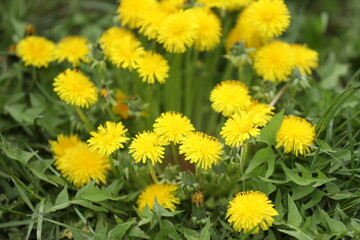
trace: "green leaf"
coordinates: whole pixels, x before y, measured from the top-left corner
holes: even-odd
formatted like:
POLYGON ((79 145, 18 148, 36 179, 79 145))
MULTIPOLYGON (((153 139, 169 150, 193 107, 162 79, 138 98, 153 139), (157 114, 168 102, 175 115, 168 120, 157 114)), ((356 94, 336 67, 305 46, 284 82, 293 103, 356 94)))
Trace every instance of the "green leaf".
POLYGON ((25 191, 21 185, 17 182, 18 181, 12 178, 13 183, 14 183, 17 190, 20 196, 31 210, 34 212, 35 212, 35 209, 33 205, 27 195, 25 191))
POLYGON ((142 230, 137 226, 136 226, 132 228, 128 235, 130 236, 128 237, 134 237, 140 239, 148 239, 151 237, 148 235, 142 230))
POLYGON ((302 221, 302 218, 296 205, 290 195, 288 195, 288 216, 287 220, 290 224, 294 226, 299 227, 302 221))
POLYGON ((278 113, 277 113, 261 131, 259 137, 260 141, 261 141, 270 145, 276 146, 276 136, 281 126, 284 114, 284 109, 283 109, 278 113))
POLYGON ((55 204, 55 205, 59 205, 68 203, 69 202, 69 198, 68 193, 66 185, 61 192, 59 194, 56 199, 55 204))
POLYGON ((245 174, 249 174, 250 173, 260 165, 263 163, 268 161, 270 153, 271 155, 271 152, 274 157, 274 155, 270 146, 263 148, 257 151, 253 158, 250 162, 245 172, 245 174))
POLYGON ((202 230, 201 229, 199 240, 210 240, 210 231, 211 223, 210 225, 210 220, 208 217, 206 224, 202 230))
POLYGON ((81 199, 84 199, 93 202, 100 202, 106 200, 108 200, 110 197, 106 189, 104 188, 100 189, 96 186, 88 188, 81 194, 81 199))
POLYGON ((4 147, 3 150, 6 155, 10 158, 18 161, 22 163, 27 164, 27 162, 38 152, 27 152, 22 150, 18 148, 8 147, 10 148, 4 147))
POLYGON ((167 238, 176 239, 181 239, 180 235, 177 232, 174 226, 170 221, 166 220, 161 220, 160 223, 160 232, 157 234, 156 239, 158 240, 169 239, 167 238))
POLYGON ((346 226, 341 222, 333 219, 331 218, 330 217, 323 209, 319 209, 322 217, 323 217, 327 224, 331 232, 338 233, 343 232, 347 232, 348 230, 346 226))
POLYGON ((136 220, 132 220, 121 224, 119 224, 114 228, 109 231, 107 239, 110 240, 115 240, 122 239, 124 236, 126 232, 131 226, 134 222, 136 220))

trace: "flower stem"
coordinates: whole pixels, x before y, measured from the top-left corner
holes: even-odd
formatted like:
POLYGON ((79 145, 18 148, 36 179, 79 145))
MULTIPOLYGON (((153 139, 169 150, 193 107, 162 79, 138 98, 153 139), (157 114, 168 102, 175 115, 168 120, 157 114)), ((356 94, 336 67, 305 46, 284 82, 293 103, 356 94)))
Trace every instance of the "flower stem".
POLYGON ((149 168, 149 172, 154 183, 157 184, 159 181, 156 175, 154 168, 152 164, 148 164, 149 168))
POLYGON ((93 131, 95 129, 88 120, 88 119, 84 113, 81 108, 77 107, 75 108, 78 115, 80 119, 81 119, 85 126, 88 131, 93 131))
POLYGON ((120 174, 114 163, 114 161, 113 157, 109 156, 109 160, 111 169, 113 173, 116 178, 120 179, 120 174))
POLYGON ((269 105, 272 107, 272 106, 276 106, 275 105, 284 93, 289 87, 289 84, 287 84, 283 86, 276 95, 270 103, 269 105))
POLYGON ((243 187, 243 191, 245 191, 245 182, 243 168, 245 166, 247 154, 248 147, 247 143, 243 143, 245 144, 241 147, 240 154, 240 168, 242 181, 243 187))
POLYGON ((171 143, 170 146, 171 146, 171 150, 172 154, 175 164, 178 164, 181 170, 181 168, 180 160, 178 154, 176 150, 176 147, 174 143, 171 143))

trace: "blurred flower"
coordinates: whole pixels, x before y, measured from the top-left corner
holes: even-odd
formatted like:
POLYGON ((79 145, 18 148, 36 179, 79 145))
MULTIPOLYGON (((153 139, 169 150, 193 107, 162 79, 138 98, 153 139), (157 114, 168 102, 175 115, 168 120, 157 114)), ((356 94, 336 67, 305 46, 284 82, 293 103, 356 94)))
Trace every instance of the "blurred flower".
POLYGON ((169 67, 167 61, 163 56, 157 53, 151 51, 147 51, 143 56, 137 59, 137 71, 142 79, 143 82, 146 82, 150 84, 154 84, 156 79, 159 83, 165 83, 165 79, 168 77, 169 67))
POLYGON ((116 39, 109 49, 109 59, 111 63, 115 65, 119 68, 125 68, 131 70, 137 67, 136 61, 145 54, 144 48, 142 47, 140 42, 132 37, 133 36, 125 36, 120 39, 116 39))
POLYGON ((116 104, 113 108, 113 112, 119 115, 124 119, 130 118, 129 117, 129 107, 126 103, 126 102, 129 98, 130 97, 120 90, 116 90, 115 95, 116 100, 116 104))
POLYGON ((224 126, 220 134, 224 139, 226 144, 232 147, 237 147, 242 146, 245 141, 260 134, 260 130, 255 126, 254 120, 252 115, 246 113, 243 111, 239 113, 236 113, 230 118, 226 121, 224 126))
POLYGON ((196 36, 197 38, 198 25, 195 16, 190 11, 186 11, 180 10, 180 11, 172 14, 167 17, 162 24, 159 29, 159 34, 156 40, 160 43, 163 44, 166 51, 176 53, 181 53, 185 52, 187 47, 191 47, 194 43, 196 36))
POLYGON ((89 42, 86 38, 78 36, 70 36, 62 39, 57 45, 56 53, 58 60, 58 62, 62 62, 66 60, 72 64, 75 67, 79 65, 81 61, 86 62, 90 60, 86 57, 90 53, 89 42))
POLYGON ((154 165, 158 162, 162 162, 164 155, 165 150, 164 145, 166 145, 169 143, 162 137, 157 135, 155 132, 146 131, 137 134, 133 140, 129 148, 130 150, 129 152, 137 163, 139 162, 146 163, 148 159, 151 160, 151 164, 154 165))
POLYGON ((242 8, 240 7, 244 7, 248 5, 255 0, 227 0, 227 2, 226 9, 229 10, 236 10, 242 8))
POLYGON ((223 81, 216 85, 211 92, 210 96, 210 100, 212 103, 212 107, 215 111, 220 113, 227 117, 231 116, 235 113, 243 110, 251 104, 251 96, 249 95, 249 91, 246 85, 240 81, 232 80, 226 80, 228 81, 223 81))
POLYGON ((289 11, 286 6, 283 0, 260 0, 255 2, 249 6, 249 21, 253 26, 253 27, 257 29, 264 38, 270 39, 281 35, 287 28, 290 24, 290 18, 289 11))
POLYGON ((170 210, 171 211, 175 211, 176 207, 175 204, 179 204, 180 203, 180 199, 175 196, 176 195, 176 191, 178 188, 176 185, 163 183, 165 184, 153 184, 146 187, 139 196, 137 201, 138 207, 138 208, 141 212, 145 206, 149 206, 147 207, 152 210, 154 203, 156 198, 157 203, 161 206, 170 210))
POLYGON ((295 64, 300 70, 301 74, 306 75, 311 75, 312 71, 311 69, 314 69, 318 67, 318 52, 315 51, 303 45, 297 44, 292 44, 291 46, 295 54, 295 64))
POLYGON ((154 132, 161 136, 165 138, 166 141, 174 142, 176 144, 180 142, 181 138, 185 136, 192 131, 196 130, 195 129, 188 118, 182 114, 180 113, 170 111, 168 112, 162 113, 156 120, 155 118, 155 122, 153 126, 154 128, 154 132))
POLYGON ((104 52, 105 56, 109 58, 111 54, 110 48, 118 41, 118 39, 121 39, 125 37, 130 37, 136 40, 135 35, 134 37, 133 33, 126 29, 117 27, 112 27, 108 29, 101 35, 101 36, 99 40, 100 45, 104 52))
POLYGON ((227 1, 229 0, 197 0, 196 3, 200 5, 202 4, 206 6, 204 7, 210 8, 214 7, 221 8, 226 8, 227 4, 227 1))
POLYGON ((120 20, 122 25, 126 25, 130 28, 136 28, 140 26, 140 23, 143 18, 144 14, 148 9, 157 4, 157 0, 121 0, 120 3, 119 7, 117 11, 119 19, 120 20))
POLYGON ((28 36, 19 42, 16 47, 16 53, 18 57, 20 57, 25 64, 27 66, 31 65, 39 68, 42 67, 48 67, 48 65, 51 61, 55 60, 55 44, 43 37, 32 36, 28 36))
POLYGON ((160 3, 161 8, 165 10, 165 11, 169 13, 173 13, 178 11, 182 8, 181 7, 185 5, 187 0, 160 0, 159 5, 160 3))
POLYGON ((77 70, 68 69, 61 73, 54 79, 53 87, 54 85, 54 90, 62 100, 69 104, 76 106, 88 108, 96 102, 98 97, 95 85, 90 81, 88 77, 81 72, 77 70))
POLYGON ((194 45, 197 50, 202 51, 206 51, 211 50, 217 46, 220 42, 221 32, 222 31, 221 26, 221 22, 219 19, 210 9, 202 7, 203 8, 194 8, 190 10, 196 19, 199 29, 196 36, 194 45))
POLYGON ((262 127, 266 125, 270 120, 274 114, 273 110, 276 108, 272 107, 268 104, 263 103, 258 101, 259 100, 251 100, 251 105, 247 108, 244 110, 251 116, 252 116, 253 121, 257 127, 262 127))
POLYGON ((139 33, 140 33, 147 37, 149 40, 156 39, 158 35, 159 29, 162 24, 167 17, 170 13, 166 12, 161 6, 162 5, 156 4, 158 5, 151 6, 151 8, 144 12, 142 20, 141 20, 139 25, 140 25, 139 33))
POLYGON ((294 52, 290 45, 284 42, 280 41, 276 41, 262 47, 256 52, 254 62, 254 67, 258 75, 260 75, 265 80, 276 82, 284 81, 290 76, 292 72, 295 67, 295 57, 294 52))
POLYGON ((56 159, 58 159, 64 156, 66 150, 77 145, 77 144, 81 143, 81 140, 77 137, 79 136, 75 135, 66 136, 62 134, 61 134, 57 136, 57 140, 55 141, 49 141, 49 142, 51 146, 51 151, 53 152, 55 160, 56 159))
POLYGON ((196 191, 193 195, 192 197, 192 201, 197 207, 202 206, 203 206, 204 202, 204 196, 201 191, 196 191))
POLYGON ((285 153, 293 152, 296 156, 300 153, 301 155, 305 155, 311 151, 311 146, 314 146, 315 128, 309 122, 304 119, 300 117, 294 116, 285 116, 283 120, 282 124, 277 134, 276 139, 277 143, 276 148, 283 146, 285 153))
POLYGON ((278 212, 274 208, 274 206, 265 194, 261 192, 257 191, 247 191, 245 192, 239 192, 229 203, 227 212, 226 217, 235 230, 239 232, 243 231, 245 234, 251 231, 252 235, 258 233, 260 228, 267 231, 274 221, 273 216, 277 216, 278 212))
POLYGON ((97 152, 91 151, 88 147, 86 143, 81 142, 74 146, 67 149, 62 157, 56 160, 54 164, 61 174, 72 182, 75 186, 79 188, 88 183, 93 179, 96 179, 97 184, 98 182, 106 183, 106 174, 110 167, 109 162, 106 156, 101 155, 97 152))
POLYGON ((26 24, 25 30, 25 34, 26 36, 30 36, 35 35, 36 31, 36 29, 34 25, 32 24, 28 24, 27 26, 26 24))
POLYGON ((222 157, 220 157, 222 150, 222 146, 218 139, 201 132, 191 132, 181 139, 179 150, 180 154, 185 154, 185 160, 190 161, 190 163, 195 163, 197 167, 200 167, 206 170, 206 169, 211 168, 214 163, 218 163, 222 157))
POLYGON ((101 125, 98 127, 97 132, 93 131, 89 133, 92 137, 88 140, 89 149, 93 151, 97 151, 103 155, 110 155, 119 148, 124 148, 123 144, 129 139, 125 135, 127 131, 121 122, 117 123, 108 121, 105 123, 105 127, 101 125))

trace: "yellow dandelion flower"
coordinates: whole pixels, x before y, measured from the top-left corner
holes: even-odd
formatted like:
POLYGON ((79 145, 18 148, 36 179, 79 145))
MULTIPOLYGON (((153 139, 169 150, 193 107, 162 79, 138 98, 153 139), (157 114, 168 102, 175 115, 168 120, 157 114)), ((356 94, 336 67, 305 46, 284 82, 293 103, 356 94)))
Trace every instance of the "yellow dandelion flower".
POLYGON ((197 167, 200 167, 206 170, 206 169, 211 168, 213 164, 215 164, 219 162, 221 158, 220 156, 222 151, 222 146, 218 139, 201 132, 191 132, 181 139, 179 150, 180 154, 185 154, 185 160, 190 161, 190 163, 195 163, 197 167))
POLYGON ((87 144, 82 142, 73 147, 67 149, 62 157, 56 160, 54 164, 64 177, 68 179, 77 187, 81 187, 86 184, 90 182, 92 179, 96 179, 97 183, 106 183, 106 173, 110 168, 109 161, 107 157, 96 152, 92 151, 88 148, 87 144))
POLYGON ((156 165, 156 161, 161 163, 164 156, 165 148, 163 147, 169 143, 162 137, 153 132, 145 131, 137 134, 133 140, 129 148, 130 150, 129 152, 137 163, 139 162, 146 163, 148 159, 151 161, 152 165, 156 165))
POLYGON ((236 10, 241 8, 247 6, 255 0, 227 0, 227 2, 226 9, 229 10, 236 10))
POLYGON ((226 144, 232 147, 237 147, 242 146, 245 141, 260 134, 260 129, 257 128, 254 122, 253 116, 243 111, 238 114, 236 113, 230 118, 226 121, 224 126, 220 134, 224 139, 226 144))
POLYGON ((74 135, 66 136, 62 134, 61 134, 57 136, 57 140, 55 141, 49 141, 51 148, 52 153, 53 152, 55 160, 56 159, 58 159, 62 157, 67 149, 75 146, 81 142, 77 135, 74 135))
POLYGON ((93 151, 97 151, 103 155, 110 155, 119 148, 124 148, 123 144, 129 139, 125 135, 127 131, 124 126, 121 122, 117 123, 108 121, 105 123, 105 127, 101 125, 98 127, 97 132, 93 131, 89 133, 92 137, 88 140, 89 149, 93 151))
POLYGON ((185 136, 189 133, 195 130, 194 126, 192 125, 190 121, 187 117, 180 113, 170 111, 168 112, 162 113, 155 121, 154 126, 153 124, 154 130, 154 132, 161 136, 162 136, 168 141, 173 142, 176 144, 180 142, 181 138, 185 136))
POLYGON ((127 36, 120 39, 118 39, 110 46, 109 51, 109 59, 111 63, 115 65, 119 68, 125 68, 131 70, 137 67, 137 60, 145 54, 145 51, 143 47, 141 47, 141 43, 133 38, 132 36, 127 36))
POLYGON ((117 11, 119 20, 120 20, 123 25, 127 25, 130 28, 136 28, 140 26, 140 23, 143 18, 144 14, 148 9, 157 4, 158 4, 156 0, 121 0, 120 3, 119 7, 117 11))
POLYGON ((186 4, 186 0, 161 0, 159 3, 161 8, 165 10, 165 11, 169 13, 173 13, 178 11, 186 4))
POLYGON ((130 31, 126 29, 117 27, 112 27, 108 29, 101 35, 101 36, 99 40, 100 45, 104 52, 105 56, 109 58, 111 54, 111 52, 110 50, 114 43, 115 43, 120 39, 124 38, 125 37, 130 37, 136 40, 136 39, 133 33, 130 31))
POLYGON ((176 185, 163 183, 165 184, 153 184, 146 187, 139 196, 137 201, 138 207, 138 208, 141 212, 146 205, 150 209, 152 209, 156 198, 157 203, 161 206, 170 210, 171 211, 175 211, 176 207, 175 204, 179 204, 180 203, 180 199, 176 197, 176 192, 178 188, 176 185))
POLYGON ((194 46, 197 50, 202 51, 207 51, 212 49, 216 47, 220 43, 221 31, 222 31, 221 26, 221 22, 219 19, 210 9, 202 7, 203 8, 195 8, 188 10, 192 12, 196 19, 200 30, 197 31, 197 35, 195 39, 194 46))
POLYGON ((259 102, 258 100, 252 100, 251 103, 251 105, 247 108, 245 110, 248 114, 252 116, 254 122, 257 127, 262 127, 266 125, 270 120, 274 114, 273 110, 276 109, 267 104, 259 102))
POLYGON ((140 77, 142 77, 142 81, 150 84, 154 84, 156 79, 159 83, 165 83, 165 79, 168 77, 169 67, 169 66, 166 59, 161 55, 157 53, 151 51, 147 51, 143 56, 138 59, 137 60, 137 73, 138 71, 140 77))
POLYGON ((202 5, 200 4, 206 5, 204 6, 210 8, 214 7, 221 8, 226 8, 227 6, 227 1, 229 0, 196 0, 197 4, 202 5))
POLYGON ((255 2, 249 6, 249 20, 253 27, 257 29, 265 38, 270 39, 279 36, 287 29, 290 24, 290 18, 289 11, 286 6, 283 0, 260 0, 255 2))
POLYGON ((314 146, 315 130, 314 126, 303 118, 295 116, 285 116, 276 137, 277 144, 276 148, 283 146, 285 153, 293 152, 297 157, 298 154, 305 155, 312 150, 311 146, 314 146))
POLYGON ((290 45, 284 42, 279 41, 275 41, 262 47, 256 52, 254 62, 254 67, 258 75, 260 75, 265 80, 276 82, 286 81, 291 74, 295 66, 295 55, 290 45))
POLYGON ((130 97, 120 90, 116 90, 115 96, 116 100, 116 104, 113 108, 113 112, 116 114, 120 115, 123 119, 125 119, 129 118, 129 107, 126 103, 126 102, 129 98, 130 97))
POLYGON ((163 44, 166 51, 176 53, 181 53, 185 52, 187 47, 191 47, 194 43, 196 36, 197 38, 198 25, 195 16, 189 11, 185 11, 181 10, 168 16, 160 27, 159 32, 157 39, 159 43, 163 44))
POLYGON ((300 69, 301 74, 306 75, 311 75, 312 71, 311 69, 314 69, 318 67, 318 52, 315 51, 305 46, 298 44, 292 44, 291 46, 295 54, 295 62, 296 66, 300 69))
POLYGON ((227 117, 231 116, 235 113, 243 110, 251 104, 251 96, 249 95, 249 91, 246 85, 240 81, 232 80, 226 80, 228 81, 223 81, 216 85, 211 92, 210 96, 210 100, 212 103, 212 107, 215 111, 220 113, 227 117))
POLYGON ((43 37, 32 36, 28 36, 19 42, 16 47, 16 55, 21 58, 24 62, 26 67, 30 65, 40 68, 41 67, 48 67, 48 64, 54 60, 55 60, 55 44, 43 37))
POLYGON ((62 100, 71 105, 88 108, 96 102, 98 97, 95 85, 90 81, 88 77, 81 72, 76 70, 68 69, 61 73, 54 79, 53 87, 54 85, 54 90, 62 100))
POLYGON ((272 203, 264 193, 257 191, 247 191, 245 192, 240 192, 229 202, 228 209, 226 215, 227 220, 233 227, 236 231, 240 232, 249 233, 252 229, 252 234, 258 233, 260 228, 265 231, 271 226, 274 221, 273 217, 279 215, 275 209, 272 203))
POLYGON ((58 60, 58 62, 62 62, 66 60, 72 64, 74 66, 78 66, 80 63, 80 61, 87 62, 90 60, 86 57, 90 53, 89 42, 86 38, 78 36, 70 36, 62 39, 57 45, 56 53, 58 60))
POLYGON ((149 40, 156 39, 158 35, 159 29, 163 22, 167 17, 170 14, 160 6, 162 5, 155 5, 151 7, 153 8, 147 10, 144 14, 144 16, 140 22, 140 26, 139 33, 140 33, 147 37, 149 40))

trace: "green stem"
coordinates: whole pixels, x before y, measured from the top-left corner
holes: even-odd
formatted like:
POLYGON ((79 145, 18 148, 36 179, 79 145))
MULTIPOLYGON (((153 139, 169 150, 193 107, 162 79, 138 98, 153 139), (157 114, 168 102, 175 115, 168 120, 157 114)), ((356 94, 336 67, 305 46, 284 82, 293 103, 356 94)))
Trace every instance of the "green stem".
POLYGON ((111 169, 113 173, 116 178, 120 179, 120 174, 114 163, 114 159, 110 156, 109 155, 109 160, 111 169))
POLYGON ((150 163, 148 164, 149 168, 149 172, 154 183, 157 184, 159 181, 156 175, 153 165, 150 163))
POLYGON ((240 158, 240 168, 242 181, 243 187, 243 191, 245 191, 245 182, 243 169, 245 165, 246 161, 247 155, 248 146, 247 143, 243 143, 245 144, 241 147, 240 158))
POLYGON ((84 113, 81 108, 77 107, 75 108, 78 115, 80 119, 81 119, 85 126, 88 131, 93 131, 95 129, 92 125, 88 120, 88 119, 84 113))
POLYGON ((276 95, 270 103, 269 105, 271 106, 275 106, 275 105, 284 93, 289 87, 289 84, 287 84, 283 86, 276 95))
POLYGON ((170 146, 171 146, 171 150, 173 158, 175 163, 179 165, 180 169, 181 169, 180 159, 179 158, 177 150, 176 152, 176 147, 174 143, 171 143, 170 146))

